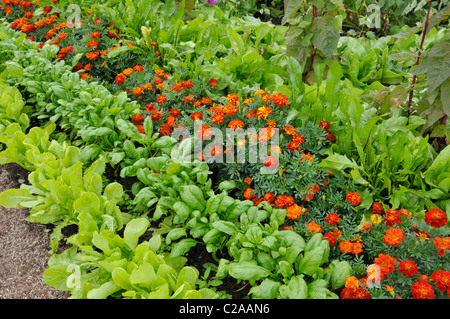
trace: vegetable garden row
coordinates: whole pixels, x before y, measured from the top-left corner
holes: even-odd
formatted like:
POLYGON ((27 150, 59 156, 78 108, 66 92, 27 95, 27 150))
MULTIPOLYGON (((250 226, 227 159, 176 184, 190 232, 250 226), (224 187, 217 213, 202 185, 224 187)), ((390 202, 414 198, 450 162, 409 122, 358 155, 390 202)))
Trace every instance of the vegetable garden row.
POLYGON ((450 292, 450 193, 450 130, 449 126, 450 48, 447 1, 376 1, 386 25, 375 31, 363 27, 365 1, 290 1, 286 3, 194 1, 110 0, 102 5, 91 0, 0 1, 0 164, 16 163, 30 171, 27 183, 0 194, 0 206, 29 208, 28 222, 47 224, 51 232, 51 255, 44 281, 57 289, 71 292, 71 298, 134 298, 165 299, 236 298, 235 289, 224 290, 224 281, 233 280, 246 292, 245 298, 284 299, 434 299, 448 299, 450 292), (209 255, 210 262, 200 265, 190 261, 193 250, 209 255), (281 25, 265 21, 270 12, 283 12, 281 25), (60 252, 62 241, 71 247, 60 252))

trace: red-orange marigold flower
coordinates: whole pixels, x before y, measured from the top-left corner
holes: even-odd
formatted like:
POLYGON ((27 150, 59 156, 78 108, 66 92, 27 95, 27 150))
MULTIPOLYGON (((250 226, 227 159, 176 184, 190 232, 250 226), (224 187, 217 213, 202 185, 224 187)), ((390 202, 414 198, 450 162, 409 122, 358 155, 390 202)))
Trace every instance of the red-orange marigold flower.
POLYGON ((322 230, 321 226, 313 221, 312 221, 306 225, 308 232, 312 234, 321 233, 322 231, 322 230))
POLYGON ((379 215, 384 213, 385 211, 382 203, 380 202, 374 202, 372 205, 372 209, 373 213, 378 214, 379 214, 379 215))
POLYGON ((332 213, 328 214, 325 220, 326 220, 326 222, 333 226, 338 224, 339 222, 339 216, 335 213, 332 213))
POLYGON ((273 204, 275 201, 274 193, 270 192, 266 192, 265 196, 264 194, 263 200, 268 202, 269 204, 273 204))
POLYGON ((249 188, 247 188, 244 192, 244 198, 248 200, 250 200, 256 197, 256 195, 250 193, 255 189, 249 188))
POLYGON ((450 237, 443 238, 437 237, 435 237, 433 241, 433 243, 438 250, 438 255, 443 256, 445 256, 445 250, 450 250, 450 237))
POLYGON ((323 128, 325 128, 323 129, 328 131, 330 127, 330 123, 326 121, 320 121, 318 126, 323 128))
POLYGON ((210 126, 208 125, 204 125, 204 124, 200 126, 197 131, 198 137, 202 139, 207 139, 211 137, 212 135, 212 130, 210 126))
POLYGON ((165 103, 167 101, 167 97, 164 95, 158 95, 157 100, 158 103, 161 104, 165 103))
POLYGON ((279 195, 276 200, 275 203, 279 208, 286 208, 293 205, 294 204, 294 200, 293 197, 286 195, 279 195))
POLYGON ((144 119, 142 115, 140 114, 136 114, 132 116, 132 122, 135 124, 139 124, 143 123, 144 119))
POLYGON ((404 233, 405 232, 401 229, 395 228, 391 228, 387 230, 386 233, 383 238, 384 238, 384 243, 393 247, 397 246, 398 245, 404 240, 407 238, 403 237, 404 233))
POLYGON ((213 78, 211 79, 210 79, 208 83, 209 83, 210 86, 217 87, 217 80, 213 78))
POLYGON ((204 119, 203 118, 203 114, 200 112, 194 112, 190 117, 193 121, 200 120, 204 119))
POLYGON ((401 218, 397 209, 391 209, 387 211, 386 212, 386 216, 385 214, 384 220, 387 226, 392 226, 396 224, 401 223, 401 218))
POLYGON ((360 204, 361 202, 361 196, 359 196, 357 192, 351 193, 353 192, 349 192, 346 196, 346 200, 351 204, 356 206, 360 204))
POLYGON ((405 276, 410 277, 418 273, 418 268, 414 261, 410 260, 405 260, 401 262, 400 262, 398 266, 399 272, 403 274, 405 276))
POLYGON ((439 209, 433 208, 425 213, 425 222, 431 226, 437 228, 439 228, 443 226, 447 223, 447 216, 445 212, 439 209))
POLYGON ((286 216, 287 218, 295 220, 299 218, 301 216, 302 212, 302 207, 297 205, 298 204, 294 204, 294 205, 287 207, 286 212, 287 215, 286 216))
POLYGON ((278 160, 275 156, 271 155, 264 159, 263 163, 266 167, 270 169, 275 168, 278 166, 278 160))
POLYGON ((412 295, 414 299, 431 299, 435 298, 435 293, 433 287, 426 281, 419 281, 417 282, 411 286, 412 291, 412 295))
POLYGON ((378 257, 375 258, 375 264, 379 266, 381 274, 380 275, 382 280, 386 278, 388 274, 394 272, 395 268, 395 263, 396 259, 388 254, 384 255, 385 254, 380 253, 378 257))
POLYGON ((443 292, 445 292, 450 293, 450 271, 439 269, 431 275, 431 279, 436 282, 435 283, 436 287, 443 292))
POLYGON ((236 119, 229 122, 228 127, 232 128, 236 130, 237 129, 242 128, 244 127, 244 123, 240 120, 238 119, 236 119))

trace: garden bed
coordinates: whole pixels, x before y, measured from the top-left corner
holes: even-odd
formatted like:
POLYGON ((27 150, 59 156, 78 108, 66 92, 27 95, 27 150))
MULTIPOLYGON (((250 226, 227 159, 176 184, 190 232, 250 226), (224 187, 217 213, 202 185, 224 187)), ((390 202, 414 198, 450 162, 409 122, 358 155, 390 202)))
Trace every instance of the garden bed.
MULTIPOLYGON (((450 136, 448 128, 448 70, 436 66, 448 63, 449 32, 445 22, 450 9, 439 4, 420 2, 413 11, 423 14, 424 28, 417 27, 410 6, 383 7, 386 23, 375 33, 361 26, 363 13, 351 3, 328 3, 303 6, 292 0, 281 15, 266 8, 276 4, 260 3, 261 10, 253 10, 250 2, 236 8, 214 1, 119 1, 113 6, 92 4, 90 0, 82 0, 86 7, 69 6, 78 11, 69 17, 61 1, 32 2, 3 0, 0 12, 0 63, 0 162, 13 172, 4 175, 18 180, 0 193, 0 204, 7 209, 26 209, 27 222, 46 225, 27 229, 49 232, 35 242, 47 247, 52 255, 44 272, 45 283, 75 298, 115 298, 354 299, 385 298, 444 299, 450 292, 450 243, 449 212, 450 136), (411 26, 390 25, 388 16, 406 20, 411 26)), ((6 234, 9 251, 16 234, 6 234)), ((28 248, 19 240, 17 246, 29 252, 28 248)), ((11 256, 11 266, 22 260, 11 256)))

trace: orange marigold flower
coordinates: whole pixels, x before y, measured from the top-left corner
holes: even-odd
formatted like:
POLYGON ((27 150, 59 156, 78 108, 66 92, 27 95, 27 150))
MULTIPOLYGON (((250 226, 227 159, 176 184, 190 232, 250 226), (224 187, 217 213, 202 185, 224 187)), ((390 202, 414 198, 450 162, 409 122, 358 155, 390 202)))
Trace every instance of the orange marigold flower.
POLYGON ((286 133, 288 135, 292 135, 296 134, 296 130, 295 130, 294 126, 290 126, 290 125, 288 126, 284 126, 283 129, 286 133))
POLYGON ((207 139, 211 137, 212 135, 212 130, 210 126, 209 125, 205 125, 203 124, 198 128, 197 133, 199 137, 199 138, 203 139, 207 139))
POLYGON ((217 80, 213 78, 211 79, 210 79, 208 83, 209 83, 210 86, 217 87, 217 80))
POLYGON ((140 72, 144 71, 144 68, 142 67, 143 66, 137 65, 133 67, 133 70, 136 72, 140 72))
POLYGON ((219 155, 223 153, 223 149, 222 146, 218 145, 215 146, 210 149, 211 156, 215 156, 219 155))
POLYGON ((145 129, 144 131, 143 125, 137 125, 136 128, 137 128, 139 133, 144 134, 145 134, 145 129))
POLYGON ((370 294, 366 289, 362 288, 359 288, 355 290, 353 294, 353 299, 371 299, 371 295, 370 294))
POLYGON ((286 212, 287 215, 286 216, 287 218, 295 220, 299 218, 301 216, 302 212, 302 207, 297 205, 298 204, 294 204, 294 205, 287 207, 286 212))
POLYGON ((287 105, 287 96, 280 93, 276 94, 271 94, 270 97, 272 99, 276 106, 282 107, 287 105))
POLYGON ((283 225, 282 231, 287 231, 285 230, 290 231, 295 231, 295 228, 293 226, 285 225, 284 227, 283 225))
POLYGON ((322 230, 321 226, 313 221, 312 221, 306 225, 308 232, 312 234, 321 233, 322 231, 322 230))
POLYGON ((163 76, 164 76, 164 70, 160 69, 156 69, 158 70, 155 70, 155 74, 160 77, 163 76))
POLYGON ((88 52, 87 54, 86 52, 86 57, 90 60, 97 60, 99 55, 99 52, 88 52))
POLYGON ((333 232, 331 232, 333 231, 329 232, 323 235, 323 238, 326 240, 328 240, 330 246, 333 246, 335 243, 337 239, 336 238, 333 232))
POLYGON ((328 214, 325 220, 326 220, 326 222, 333 226, 338 224, 339 222, 339 216, 335 213, 332 213, 328 214))
POLYGON ((373 213, 378 214, 379 214, 379 215, 384 213, 385 211, 382 203, 380 202, 374 202, 372 205, 372 209, 373 213))
POLYGON ((203 114, 199 112, 194 112, 190 117, 193 121, 200 120, 204 119, 203 118, 203 114))
POLYGON ((157 101, 159 104, 163 104, 163 103, 167 102, 167 97, 164 95, 158 95, 157 100, 157 101))
POLYGON ((278 166, 278 159, 274 156, 270 155, 264 159, 263 163, 266 167, 270 169, 275 168, 278 166))
POLYGON ((93 50, 97 50, 98 46, 98 43, 96 41, 92 40, 90 42, 89 40, 88 47, 89 48, 93 50))
POLYGON ((250 200, 254 198, 255 197, 257 196, 253 194, 250 193, 255 189, 249 188, 247 188, 244 192, 244 198, 248 200, 250 200))
POLYGON ((445 292, 450 293, 450 271, 440 269, 436 271, 431 275, 431 279, 436 282, 435 283, 436 287, 443 292, 445 292))
POLYGON ((384 221, 385 221, 387 226, 392 226, 396 224, 401 223, 401 218, 397 209, 391 209, 386 212, 386 216, 384 217, 384 221))
POLYGON ((425 213, 425 222, 431 226, 437 228, 439 228, 443 226, 447 223, 447 216, 445 212, 439 209, 433 208, 425 213))
POLYGON ((351 193, 353 192, 349 192, 346 196, 346 200, 351 204, 356 206, 360 204, 361 202, 361 196, 359 196, 357 192, 351 193))
POLYGON ((412 219, 412 213, 408 211, 405 209, 400 209, 399 213, 401 214, 399 215, 408 216, 412 219))
POLYGON ((433 243, 438 250, 438 255, 443 256, 445 256, 445 250, 450 250, 450 237, 443 238, 439 237, 435 237, 433 241, 433 243))
POLYGON ((263 200, 268 202, 269 204, 273 204, 275 201, 274 193, 270 192, 266 192, 265 196, 264 194, 263 200))
POLYGON ((384 255, 385 254, 380 253, 378 257, 375 258, 375 264, 379 266, 381 274, 380 275, 382 280, 386 278, 388 274, 394 272, 395 268, 395 263, 396 259, 388 254, 384 255))
POLYGON ((139 87, 137 87, 133 89, 133 94, 136 96, 140 96, 143 92, 143 90, 139 87))
POLYGON ((135 124, 139 124, 143 123, 144 119, 142 115, 140 114, 136 114, 132 116, 132 122, 135 124))
POLYGON ((258 141, 261 143, 266 143, 275 135, 276 129, 273 129, 269 127, 265 127, 261 129, 259 134, 258 137, 258 141))
POLYGON ((239 97, 234 93, 230 94, 228 94, 227 97, 228 102, 235 105, 236 104, 240 101, 239 97))
POLYGON ((323 128, 324 130, 328 131, 330 127, 330 123, 326 121, 320 121, 318 126, 323 128))
POLYGON ((349 276, 351 277, 347 277, 345 284, 345 288, 352 289, 358 289, 359 287, 359 283, 358 279, 354 276, 349 276))
POLYGON ((400 262, 398 266, 399 272, 403 274, 405 276, 410 277, 418 273, 418 268, 414 261, 410 260, 405 260, 401 262, 400 262))
POLYGON ((276 121, 272 120, 268 120, 266 124, 268 127, 275 128, 276 126, 276 121))
POLYGON ((223 109, 227 116, 231 116, 236 114, 236 113, 239 109, 239 107, 234 105, 230 103, 228 103, 223 109))
POLYGON ((299 144, 303 144, 305 141, 305 139, 303 135, 299 134, 297 134, 297 133, 293 135, 292 140, 294 142, 299 144))
POLYGON ((294 200, 293 197, 286 195, 279 195, 276 200, 275 203, 279 208, 286 208, 293 205, 294 204, 294 200))
POLYGON ((211 118, 212 123, 215 124, 219 124, 223 123, 224 119, 224 115, 221 113, 215 113, 211 118))
POLYGON ((272 109, 266 106, 263 106, 257 109, 257 116, 260 118, 266 119, 269 115, 273 114, 272 111, 272 109))
POLYGON ((192 88, 194 84, 193 83, 193 82, 189 80, 190 81, 181 81, 181 84, 183 88, 187 88, 188 89, 192 88))
POLYGON ((134 71, 132 68, 129 68, 125 69, 122 73, 126 75, 126 76, 130 76, 134 71))
POLYGON ((157 121, 161 119, 162 117, 162 111, 158 111, 154 112, 151 116, 152 121, 157 121))
POLYGON ((251 184, 251 180, 253 180, 249 177, 246 177, 244 181, 244 183, 245 183, 250 186, 251 184))
POLYGON ((412 295, 414 299, 431 299, 435 298, 435 293, 433 287, 426 281, 419 281, 417 282, 411 286, 412 291, 412 295))
POLYGON ((403 237, 404 233, 405 232, 401 229, 395 228, 391 228, 387 230, 386 233, 383 238, 384 238, 384 243, 393 247, 397 246, 398 245, 404 240, 407 238, 403 237))
POLYGON ((97 31, 93 31, 95 32, 91 32, 90 35, 93 39, 97 39, 101 37, 101 34, 97 31))
POLYGON ((366 232, 374 230, 373 229, 373 225, 370 223, 363 223, 361 230, 362 232, 366 232))
POLYGON ((240 120, 238 119, 236 119, 229 122, 228 127, 236 130, 237 129, 243 128, 244 127, 244 123, 240 120))

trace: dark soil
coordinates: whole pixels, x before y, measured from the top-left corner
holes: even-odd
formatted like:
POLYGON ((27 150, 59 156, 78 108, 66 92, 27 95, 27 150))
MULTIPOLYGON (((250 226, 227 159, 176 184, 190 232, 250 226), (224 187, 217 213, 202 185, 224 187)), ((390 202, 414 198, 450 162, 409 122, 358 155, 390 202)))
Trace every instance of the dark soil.
MULTIPOLYGON (((200 274, 199 277, 203 276, 206 269, 202 266, 205 264, 210 263, 218 265, 218 262, 213 258, 212 254, 207 251, 205 245, 201 244, 197 244, 195 247, 191 248, 186 257, 188 258, 187 265, 192 266, 198 269, 200 274)), ((228 276, 222 279, 222 284, 216 287, 216 291, 224 291, 228 294, 232 296, 232 299, 243 299, 247 296, 251 286, 243 282, 238 283, 236 279, 230 276, 228 276)), ((219 252, 217 254, 218 261, 222 258, 230 259, 231 258, 226 256, 222 256, 219 252)), ((212 271, 207 279, 210 280, 216 274, 212 271)))

